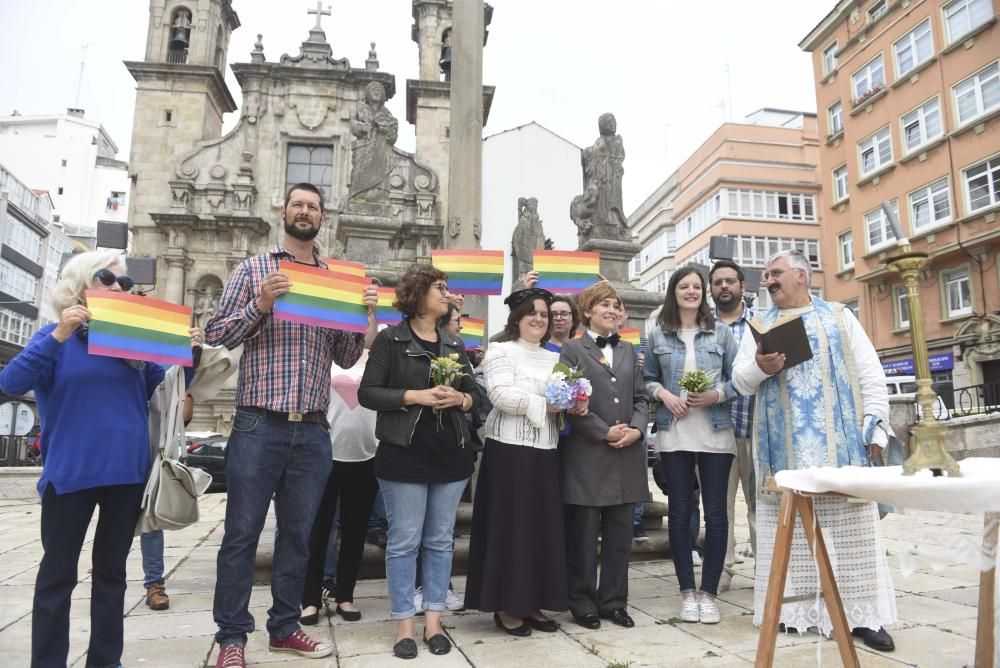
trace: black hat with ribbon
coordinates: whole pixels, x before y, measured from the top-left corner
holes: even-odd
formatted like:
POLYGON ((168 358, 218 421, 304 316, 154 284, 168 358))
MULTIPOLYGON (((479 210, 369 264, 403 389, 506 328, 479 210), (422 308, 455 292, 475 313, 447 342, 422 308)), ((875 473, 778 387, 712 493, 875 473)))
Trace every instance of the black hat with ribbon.
POLYGON ((554 295, 547 290, 539 288, 524 288, 511 293, 503 302, 512 310, 527 300, 532 299, 542 299, 548 306, 554 299, 554 295))

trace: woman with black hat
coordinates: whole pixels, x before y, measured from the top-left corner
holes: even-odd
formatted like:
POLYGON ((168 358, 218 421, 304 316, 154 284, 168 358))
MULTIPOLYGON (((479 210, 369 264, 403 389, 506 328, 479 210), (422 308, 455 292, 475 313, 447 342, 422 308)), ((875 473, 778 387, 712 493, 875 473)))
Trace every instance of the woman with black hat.
MULTIPOLYGON (((504 301, 511 309, 504 331, 488 349, 483 364, 488 393, 493 409, 486 420, 486 444, 479 475, 473 516, 465 607, 494 613, 495 625, 513 636, 528 636, 532 630, 555 632, 559 626, 541 612, 568 610, 566 581, 563 512, 557 444, 559 410, 546 402, 546 387, 559 355, 544 348, 551 331, 549 307, 554 295, 545 290, 530 288, 514 292, 504 301)), ((587 413, 585 401, 570 412, 587 413)))

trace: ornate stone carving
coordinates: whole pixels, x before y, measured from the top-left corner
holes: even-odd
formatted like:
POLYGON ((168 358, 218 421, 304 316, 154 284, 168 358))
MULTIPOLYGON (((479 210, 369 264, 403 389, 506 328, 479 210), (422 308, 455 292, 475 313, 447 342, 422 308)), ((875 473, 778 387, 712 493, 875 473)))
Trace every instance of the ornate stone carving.
POLYGON ((582 194, 575 197, 572 201, 570 207, 570 217, 578 229, 578 242, 580 247, 592 238, 594 226, 593 219, 597 209, 598 191, 591 186, 582 194))
POLYGON ((586 225, 574 219, 580 229, 581 236, 588 235, 585 240, 596 238, 629 241, 631 237, 623 210, 622 191, 623 164, 625 156, 622 138, 616 134, 617 126, 614 114, 606 113, 601 115, 598 121, 600 136, 593 145, 584 149, 582 160, 585 190, 585 199, 578 202, 578 209, 592 209, 588 218, 580 217, 581 222, 589 220, 589 229, 585 231, 586 225), (590 191, 596 192, 596 201, 590 202, 590 191))
POLYGON ((352 135, 356 138, 352 145, 352 162, 351 183, 349 200, 359 199, 372 202, 385 202, 388 196, 388 178, 393 168, 393 147, 398 137, 398 121, 384 105, 386 96, 382 83, 372 81, 365 87, 365 101, 360 103, 351 124, 352 135))
POLYGON ((533 264, 533 251, 539 249, 545 249, 545 237, 542 225, 537 211, 538 201, 535 197, 526 198, 521 196, 518 200, 518 223, 512 235, 512 266, 514 279, 520 279, 523 275, 532 270, 533 264))
POLYGON ((327 105, 313 111, 305 110, 296 103, 290 103, 288 106, 294 109, 298 120, 301 125, 311 131, 314 131, 322 125, 325 121, 331 108, 327 105))
POLYGON ((448 232, 450 237, 454 238, 459 236, 461 229, 461 219, 457 217, 453 216, 449 218, 448 227, 448 232))
POLYGON ((222 165, 217 163, 210 168, 209 174, 212 179, 220 181, 224 179, 229 171, 222 165))
POLYGON ((192 318, 192 326, 204 328, 207 323, 217 308, 222 288, 221 281, 214 276, 207 276, 199 281, 200 287, 194 291, 192 318))

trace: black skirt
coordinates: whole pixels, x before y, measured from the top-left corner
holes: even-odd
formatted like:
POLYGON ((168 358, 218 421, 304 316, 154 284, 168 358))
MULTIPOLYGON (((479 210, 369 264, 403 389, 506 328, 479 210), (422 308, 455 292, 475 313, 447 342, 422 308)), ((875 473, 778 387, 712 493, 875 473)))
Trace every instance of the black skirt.
POLYGON ((525 618, 537 610, 564 611, 569 609, 565 563, 564 520, 560 477, 559 452, 507 444, 487 439, 480 469, 473 515, 465 604, 467 608, 485 611, 500 611, 525 618))

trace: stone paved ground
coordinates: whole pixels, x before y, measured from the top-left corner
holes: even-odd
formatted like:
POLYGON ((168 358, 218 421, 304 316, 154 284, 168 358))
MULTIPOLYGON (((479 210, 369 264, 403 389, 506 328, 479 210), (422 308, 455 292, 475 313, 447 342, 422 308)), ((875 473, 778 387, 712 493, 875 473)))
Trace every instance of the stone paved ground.
MULTIPOLYGON (((390 656, 395 626, 390 620, 384 580, 361 581, 356 594, 365 620, 348 624, 336 616, 310 632, 324 639, 336 638, 338 656, 322 660, 304 660, 267 652, 265 631, 252 634, 247 659, 256 666, 340 666, 352 668, 399 665, 464 666, 570 667, 629 666, 751 666, 758 635, 751 622, 753 558, 739 566, 733 590, 720 596, 723 621, 715 626, 674 622, 680 604, 671 561, 638 562, 631 567, 630 610, 638 626, 626 631, 607 623, 598 631, 585 631, 560 614, 561 632, 518 639, 498 632, 489 614, 457 613, 444 618, 455 649, 446 657, 434 657, 422 649, 417 660, 405 663, 390 656)), ((978 544, 982 518, 921 512, 888 517, 883 523, 895 581, 901 625, 893 633, 898 650, 880 655, 858 646, 862 666, 959 667, 973 664, 979 573, 959 553, 978 544)), ((170 611, 152 612, 143 603, 139 546, 136 540, 128 565, 129 585, 126 600, 126 645, 123 663, 129 667, 214 665, 212 606, 216 553, 222 537, 225 495, 208 495, 202 502, 202 522, 183 531, 165 533, 170 611)), ((0 666, 27 666, 29 661, 32 588, 41 551, 38 526, 40 507, 31 501, 0 501, 0 666)), ((776 666, 839 666, 835 643, 811 635, 779 637, 776 666)), ((81 583, 73 596, 70 664, 83 667, 88 634, 89 556, 86 546, 80 562, 81 583)), ((263 629, 270 597, 267 587, 255 587, 251 604, 259 629, 263 629)), ((748 540, 743 507, 738 508, 737 540, 748 540)), ((455 577, 455 585, 461 592, 465 578, 455 577)))

